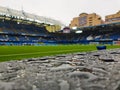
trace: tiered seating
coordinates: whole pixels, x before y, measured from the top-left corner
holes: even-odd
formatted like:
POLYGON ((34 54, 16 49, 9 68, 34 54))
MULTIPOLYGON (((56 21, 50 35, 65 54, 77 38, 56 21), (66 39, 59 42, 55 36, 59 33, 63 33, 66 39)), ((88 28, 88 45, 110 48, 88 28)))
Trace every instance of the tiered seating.
POLYGON ((109 37, 114 40, 118 40, 119 37, 120 39, 120 34, 116 33, 117 34, 113 34, 109 37))
POLYGON ((0 35, 0 38, 1 40, 4 39, 3 35, 0 35))
POLYGON ((0 21, 0 45, 19 45, 28 44, 33 45, 33 43, 38 43, 42 41, 46 41, 44 40, 48 41, 44 38, 43 39, 44 35, 46 35, 47 31, 45 28, 46 27, 38 27, 34 25, 20 24, 15 23, 17 22, 7 21, 0 21))
POLYGON ((47 31, 44 27, 38 27, 34 25, 31 25, 19 24, 13 22, 7 21, 3 21, 5 22, 0 21, 0 32, 8 33, 15 34, 22 34, 20 33, 29 34, 36 34, 45 35, 47 31))
POLYGON ((8 36, 10 41, 17 41, 15 36, 12 36, 10 35, 8 36))

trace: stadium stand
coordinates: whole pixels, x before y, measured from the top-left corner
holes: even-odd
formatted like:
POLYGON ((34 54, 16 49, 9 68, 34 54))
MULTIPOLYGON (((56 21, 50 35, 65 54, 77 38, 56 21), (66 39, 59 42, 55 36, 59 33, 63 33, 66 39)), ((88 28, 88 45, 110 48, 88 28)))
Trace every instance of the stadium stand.
POLYGON ((0 45, 37 45, 60 44, 120 44, 120 25, 119 21, 118 23, 104 24, 95 26, 76 28, 78 29, 74 30, 67 28, 67 31, 62 30, 55 32, 51 32, 51 33, 47 31, 46 26, 51 24, 52 25, 62 25, 60 26, 64 25, 58 21, 48 18, 30 14, 20 11, 10 9, 2 7, 0 7, 0 45), (76 33, 76 31, 80 31, 78 30, 82 30, 82 33, 76 33))
POLYGON ((120 44, 120 24, 119 22, 117 23, 105 24, 94 26, 86 27, 82 27, 75 30, 73 30, 71 29, 70 33, 60 33, 65 31, 62 31, 58 33, 53 34, 52 36, 54 36, 58 39, 56 39, 58 43, 64 43, 62 44, 70 43, 71 45, 71 43, 75 44, 73 43, 86 44, 120 44), (82 29, 82 33, 76 33, 76 31, 81 31, 82 29))
POLYGON ((46 44, 47 43, 48 45, 48 42, 52 42, 52 40, 49 33, 46 28, 47 25, 58 25, 62 26, 65 25, 60 22, 56 20, 49 18, 41 16, 39 16, 27 13, 23 11, 19 11, 3 7, 0 7, 0 45, 27 45, 25 44, 30 45, 37 45, 42 43, 46 44))
POLYGON ((120 24, 117 24, 117 27, 116 24, 112 24, 112 26, 108 25, 103 25, 90 27, 80 28, 80 30, 84 31, 81 33, 75 33, 75 31, 73 30, 70 31, 70 33, 62 33, 60 32, 50 33, 46 30, 45 26, 40 26, 40 27, 36 25, 32 24, 20 23, 18 24, 17 22, 8 20, 0 20, 0 45, 38 45, 38 44, 40 45, 44 43, 45 44, 77 44, 75 43, 84 44, 93 44, 91 43, 98 44, 112 44, 116 42, 120 42, 120 24))

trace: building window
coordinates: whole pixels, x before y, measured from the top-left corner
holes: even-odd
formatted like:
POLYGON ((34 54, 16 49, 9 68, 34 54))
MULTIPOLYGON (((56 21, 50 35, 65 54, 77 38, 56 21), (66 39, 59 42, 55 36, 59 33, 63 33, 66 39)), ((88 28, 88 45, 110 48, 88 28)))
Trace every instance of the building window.
POLYGON ((98 20, 101 20, 101 18, 98 18, 98 20))
POLYGON ((92 21, 90 18, 89 21, 92 21))
POLYGON ((87 17, 85 15, 84 17, 80 17, 79 20, 79 25, 85 25, 87 22, 87 17))
POLYGON ((92 19, 92 17, 89 17, 89 19, 92 19))

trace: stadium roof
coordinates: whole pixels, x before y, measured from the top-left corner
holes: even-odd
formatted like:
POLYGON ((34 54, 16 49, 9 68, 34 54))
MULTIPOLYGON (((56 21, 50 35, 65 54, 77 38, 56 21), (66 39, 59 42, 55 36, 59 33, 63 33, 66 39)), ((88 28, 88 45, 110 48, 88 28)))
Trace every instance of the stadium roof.
POLYGON ((65 26, 64 24, 57 20, 56 20, 42 16, 40 16, 28 13, 24 12, 23 10, 21 11, 16 10, 4 7, 1 7, 0 5, 0 14, 9 16, 13 16, 18 18, 23 19, 34 21, 41 23, 44 23, 52 25, 56 25, 65 26))

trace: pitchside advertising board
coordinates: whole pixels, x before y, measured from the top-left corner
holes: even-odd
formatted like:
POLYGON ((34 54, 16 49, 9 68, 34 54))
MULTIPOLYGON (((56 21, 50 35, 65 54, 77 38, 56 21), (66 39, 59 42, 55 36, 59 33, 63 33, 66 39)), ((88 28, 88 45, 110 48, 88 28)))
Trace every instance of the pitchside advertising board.
POLYGON ((113 45, 114 44, 120 45, 120 41, 113 41, 113 45))
POLYGON ((69 27, 65 27, 64 29, 63 27, 63 33, 70 33, 70 28, 69 27))

